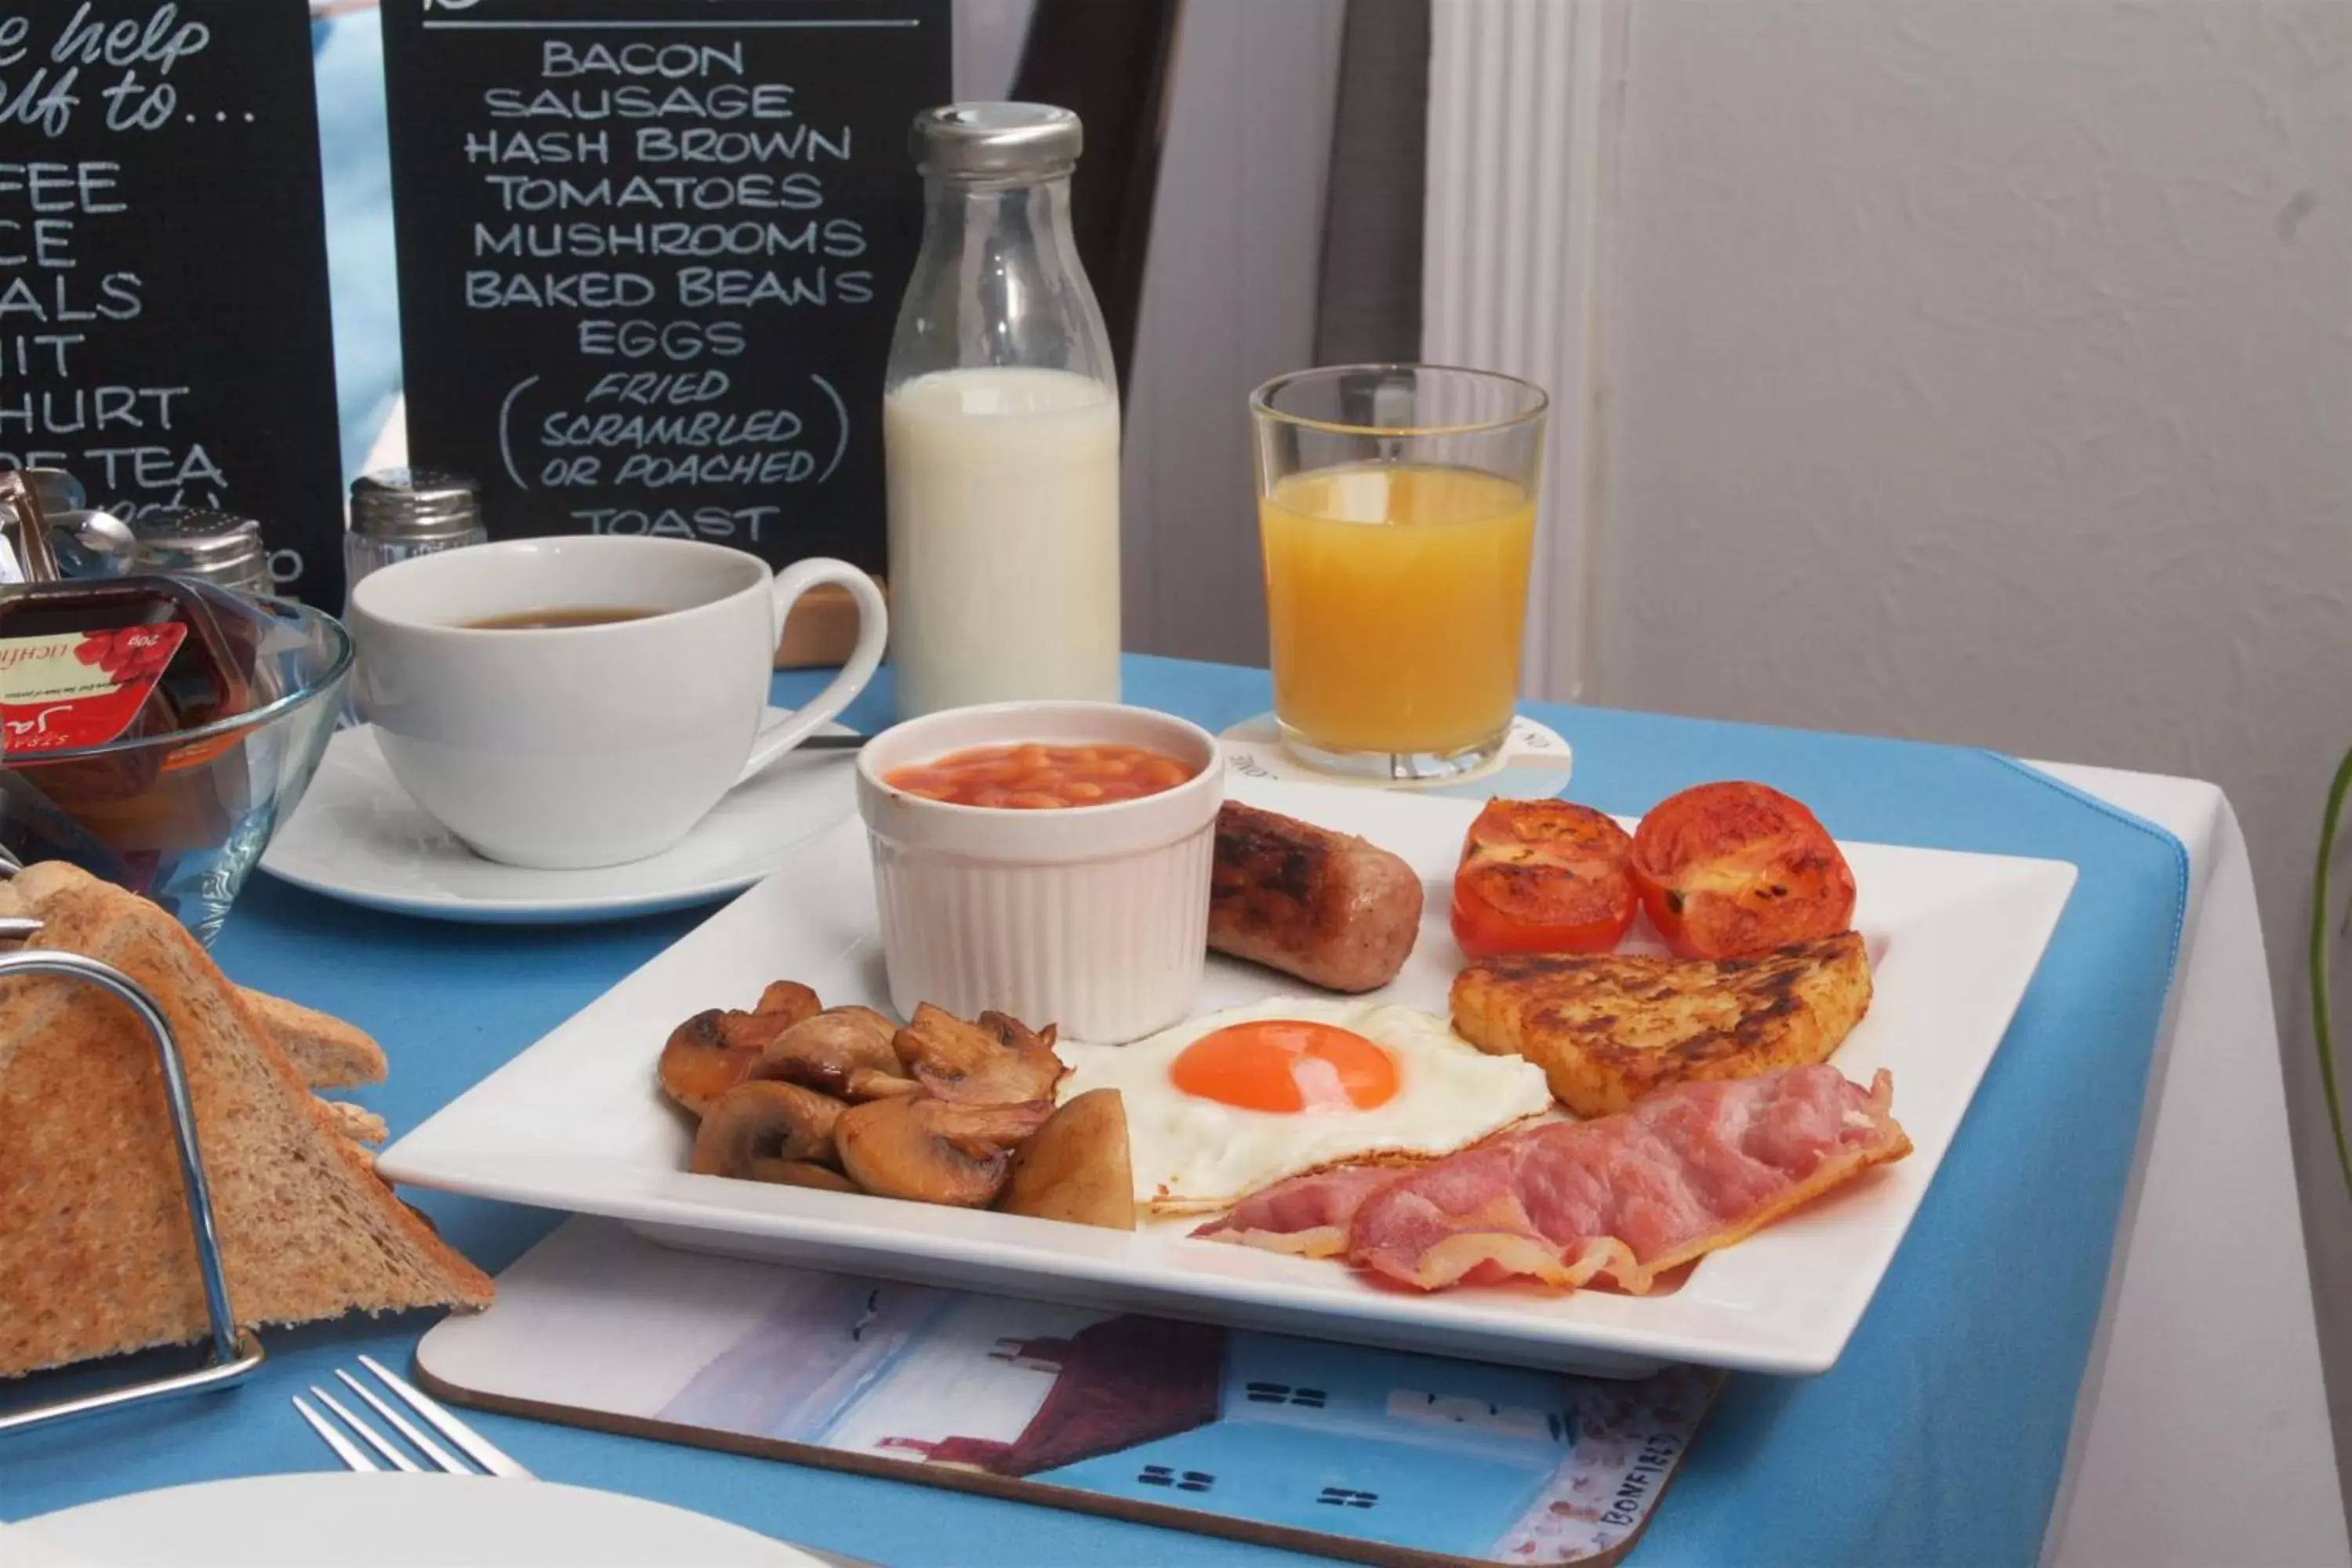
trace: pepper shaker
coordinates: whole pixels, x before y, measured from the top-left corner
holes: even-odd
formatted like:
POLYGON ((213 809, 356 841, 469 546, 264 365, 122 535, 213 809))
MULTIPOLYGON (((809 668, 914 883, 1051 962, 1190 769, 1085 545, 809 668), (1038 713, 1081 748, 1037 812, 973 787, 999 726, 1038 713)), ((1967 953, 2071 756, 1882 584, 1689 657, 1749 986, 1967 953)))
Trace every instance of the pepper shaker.
POLYGON ((415 556, 487 542, 476 485, 472 479, 453 473, 415 468, 391 468, 361 476, 351 486, 350 526, 344 542, 348 612, 350 588, 373 571, 415 556))

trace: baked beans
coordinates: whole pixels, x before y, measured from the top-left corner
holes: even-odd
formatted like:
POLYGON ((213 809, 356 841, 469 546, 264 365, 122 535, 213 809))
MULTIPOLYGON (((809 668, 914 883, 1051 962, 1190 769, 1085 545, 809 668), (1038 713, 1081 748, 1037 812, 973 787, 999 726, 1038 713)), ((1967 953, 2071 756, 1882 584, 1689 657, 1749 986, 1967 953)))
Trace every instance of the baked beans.
POLYGON ((1171 789, 1193 777, 1196 772, 1171 756, 1144 747, 1115 743, 1065 745, 1026 743, 972 748, 892 771, 884 777, 889 787, 922 798, 960 805, 1015 809, 1061 809, 1131 800, 1171 789))

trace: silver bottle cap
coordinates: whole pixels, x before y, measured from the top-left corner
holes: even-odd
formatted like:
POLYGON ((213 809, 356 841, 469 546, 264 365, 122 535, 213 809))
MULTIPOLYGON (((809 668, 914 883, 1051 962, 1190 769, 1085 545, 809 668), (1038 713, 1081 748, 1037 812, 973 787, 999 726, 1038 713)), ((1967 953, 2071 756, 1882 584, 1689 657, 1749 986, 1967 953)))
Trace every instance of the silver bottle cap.
POLYGON ((1068 172, 1083 150, 1080 117, 1067 109, 1041 104, 1016 102, 971 102, 925 110, 915 118, 909 149, 920 173, 949 177, 1042 177, 1068 172))
POLYGON ((471 479, 450 473, 417 468, 391 468, 366 474, 354 480, 351 488, 351 530, 354 533, 375 539, 413 542, 457 539, 471 535, 481 527, 477 488, 471 479))
POLYGON ((172 509, 134 519, 130 526, 136 542, 136 569, 205 580, 223 586, 266 594, 274 591, 263 540, 257 521, 227 512, 200 509, 172 509))

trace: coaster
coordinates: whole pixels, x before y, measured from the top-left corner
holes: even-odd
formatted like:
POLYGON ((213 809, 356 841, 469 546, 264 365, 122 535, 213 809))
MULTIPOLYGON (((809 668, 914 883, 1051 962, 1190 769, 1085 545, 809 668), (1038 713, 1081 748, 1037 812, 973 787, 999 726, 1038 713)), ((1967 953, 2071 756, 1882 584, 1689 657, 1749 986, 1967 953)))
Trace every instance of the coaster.
POLYGON ((1329 773, 1307 765, 1284 746, 1274 714, 1265 712, 1234 725, 1218 736, 1229 767, 1247 776, 1396 790, 1418 794, 1481 800, 1498 797, 1528 799, 1557 797, 1569 786, 1572 770, 1572 749, 1559 732, 1524 715, 1515 715, 1502 750, 1492 761, 1472 773, 1443 780, 1391 780, 1329 773))
POLYGON ((487 1315, 445 1320, 418 1346, 422 1381, 438 1396, 488 1409, 965 1490, 1397 1568, 1481 1568, 1498 1563, 1608 1568, 1640 1536, 1724 1380, 1719 1371, 1676 1366, 1638 1381, 1611 1381, 908 1284, 668 1249, 607 1219, 573 1217, 499 1276, 498 1303, 487 1315))

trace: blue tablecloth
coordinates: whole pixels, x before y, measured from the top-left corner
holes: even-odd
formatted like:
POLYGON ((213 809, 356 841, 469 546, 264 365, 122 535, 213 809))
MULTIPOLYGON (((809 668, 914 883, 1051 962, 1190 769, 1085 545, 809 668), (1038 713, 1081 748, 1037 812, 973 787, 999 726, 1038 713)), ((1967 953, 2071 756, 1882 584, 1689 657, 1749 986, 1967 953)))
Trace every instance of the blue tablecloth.
MULTIPOLYGON (((2103 1288, 2187 891, 2187 855, 2168 834, 2005 759, 1980 752, 1587 709, 1535 707, 1577 750, 1573 797, 1629 814, 1694 781, 1733 776, 1763 779, 1804 798, 1839 837, 2069 859, 2081 878, 2039 973, 1885 1283, 1837 1368, 1813 1380, 1735 1377, 1633 1562, 1640 1568, 1706 1563, 2032 1563, 2052 1505, 2103 1288)), ((707 917, 707 910, 606 926, 535 930, 439 924, 358 911, 257 877, 216 948, 234 978, 344 1015, 383 1040, 394 1067, 390 1083, 358 1095, 404 1132, 707 917)), ((899 1568, 926 1564, 1202 1563, 1272 1568, 1291 1554, 1010 1502, 485 1415, 488 1435, 544 1477, 657 1498, 899 1568)), ((363 1350, 401 1364, 426 1322, 400 1321, 275 1332, 266 1370, 243 1389, 0 1439, 0 1517, 12 1519, 128 1491, 220 1477, 332 1468, 328 1454, 292 1415, 286 1397, 363 1350)), ((1129 663, 1127 698, 1221 728, 1265 708, 1264 672, 1138 658, 1129 663)), ((451 1240, 493 1272, 545 1233, 559 1216, 440 1194, 420 1199, 451 1240)), ((864 730, 886 721, 887 689, 874 689, 844 717, 864 730)), ((782 675, 776 685, 785 703, 814 689, 814 676, 782 675)))

